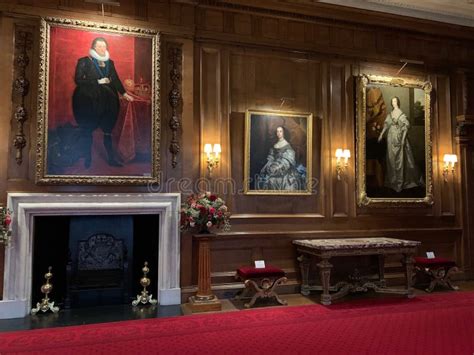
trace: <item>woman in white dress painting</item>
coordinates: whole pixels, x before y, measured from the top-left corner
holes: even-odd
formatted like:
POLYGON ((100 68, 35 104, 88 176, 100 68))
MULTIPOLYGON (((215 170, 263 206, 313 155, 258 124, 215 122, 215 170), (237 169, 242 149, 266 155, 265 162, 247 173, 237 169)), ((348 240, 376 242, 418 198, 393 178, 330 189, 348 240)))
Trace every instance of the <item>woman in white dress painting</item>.
POLYGON ((406 115, 400 108, 400 99, 394 96, 391 100, 392 111, 387 116, 385 120, 383 129, 378 138, 379 143, 386 134, 387 145, 386 160, 386 168, 384 184, 387 187, 399 192, 403 190, 424 186, 423 178, 415 163, 413 153, 407 136, 410 125, 406 115))
POLYGON ((258 184, 259 189, 267 190, 290 191, 303 190, 305 186, 306 169, 301 165, 297 166, 295 151, 285 137, 288 137, 288 133, 284 126, 278 126, 276 129, 276 135, 277 141, 270 150, 267 157, 267 161, 261 170, 258 179, 258 184))

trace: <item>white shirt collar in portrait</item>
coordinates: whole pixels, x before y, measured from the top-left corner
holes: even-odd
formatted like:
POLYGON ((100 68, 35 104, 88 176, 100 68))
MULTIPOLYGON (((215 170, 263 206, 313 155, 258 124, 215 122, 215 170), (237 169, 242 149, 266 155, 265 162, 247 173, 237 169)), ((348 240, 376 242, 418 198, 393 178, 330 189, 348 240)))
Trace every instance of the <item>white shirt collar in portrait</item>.
POLYGON ((274 148, 277 149, 279 149, 283 147, 288 144, 289 144, 283 137, 282 139, 278 141, 278 142, 274 144, 274 148))
POLYGON ((89 55, 95 59, 99 61, 104 62, 108 61, 110 58, 108 50, 106 52, 105 56, 102 56, 98 54, 95 50, 91 48, 89 51, 89 55))

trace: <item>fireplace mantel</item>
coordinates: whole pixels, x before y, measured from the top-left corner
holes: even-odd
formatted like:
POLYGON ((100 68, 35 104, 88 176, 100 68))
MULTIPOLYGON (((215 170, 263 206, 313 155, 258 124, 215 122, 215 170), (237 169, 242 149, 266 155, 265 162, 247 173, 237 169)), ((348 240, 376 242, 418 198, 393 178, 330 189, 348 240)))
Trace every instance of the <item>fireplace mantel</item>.
POLYGON ((47 216, 62 215, 66 216, 89 215, 123 215, 156 214, 160 216, 159 240, 158 261, 158 280, 151 280, 158 283, 158 293, 157 297, 159 304, 164 305, 180 304, 181 299, 180 280, 180 240, 179 225, 180 193, 121 194, 93 194, 77 193, 61 194, 27 193, 8 193, 8 208, 13 212, 12 233, 12 242, 5 252, 4 283, 3 300, 0 301, 0 319, 24 317, 29 314, 31 306, 31 295, 33 251, 33 225, 35 216, 47 216))

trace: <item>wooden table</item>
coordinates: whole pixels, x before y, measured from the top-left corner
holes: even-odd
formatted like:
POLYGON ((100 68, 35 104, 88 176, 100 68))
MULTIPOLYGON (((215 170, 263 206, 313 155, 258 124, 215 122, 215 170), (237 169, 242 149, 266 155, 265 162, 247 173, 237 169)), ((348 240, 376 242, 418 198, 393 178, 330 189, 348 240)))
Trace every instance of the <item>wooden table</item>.
POLYGON ((313 290, 322 290, 321 301, 322 305, 330 305, 331 301, 342 297, 351 292, 366 291, 371 288, 380 293, 387 293, 404 294, 410 298, 414 297, 414 291, 412 287, 412 280, 415 254, 417 246, 422 242, 380 237, 382 238, 361 238, 327 239, 297 240, 292 241, 301 255, 297 258, 300 263, 302 278, 301 294, 308 295, 313 290), (330 281, 332 265, 330 259, 337 256, 355 256, 359 255, 378 255, 378 281, 365 280, 355 269, 353 275, 348 275, 349 281, 343 281, 331 286, 330 281), (406 279, 405 288, 389 288, 385 287, 384 270, 384 263, 385 255, 401 254, 403 257, 401 261, 404 266, 406 279), (321 285, 309 285, 308 279, 311 261, 315 258, 319 261, 317 265, 319 270, 321 285), (330 295, 330 291, 336 292, 330 295))

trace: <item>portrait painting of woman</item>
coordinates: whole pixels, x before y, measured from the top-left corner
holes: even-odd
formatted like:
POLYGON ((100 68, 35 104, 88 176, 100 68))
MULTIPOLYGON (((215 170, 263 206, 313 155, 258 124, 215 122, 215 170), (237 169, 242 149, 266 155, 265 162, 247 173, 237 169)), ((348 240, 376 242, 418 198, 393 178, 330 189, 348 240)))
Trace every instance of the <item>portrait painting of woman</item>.
POLYGON ((390 78, 364 76, 359 79, 358 104, 358 160, 357 164, 358 174, 359 204, 382 203, 391 202, 396 203, 429 202, 431 198, 431 153, 430 130, 430 98, 431 84, 422 82, 408 82, 404 85, 394 85, 390 78))
POLYGON ((408 132, 410 127, 410 123, 405 113, 400 108, 400 99, 394 96, 391 100, 392 111, 387 116, 381 133, 378 138, 378 142, 381 142, 384 137, 386 137, 386 163, 385 180, 384 185, 399 193, 403 190, 424 186, 423 178, 419 170, 415 161, 408 136, 408 132))
POLYGON ((310 114, 299 114, 271 112, 248 111, 246 122, 246 160, 245 164, 246 176, 246 193, 267 194, 296 194, 307 193, 311 177, 311 164, 310 157, 311 131, 312 123, 310 114))
POLYGON ((42 34, 46 40, 42 49, 44 59, 41 63, 45 74, 40 77, 41 84, 45 89, 39 93, 46 109, 39 112, 39 126, 45 137, 41 144, 41 162, 36 175, 39 182, 72 183, 85 182, 122 183, 126 181, 132 183, 145 183, 157 175, 158 158, 153 147, 157 142, 158 106, 158 89, 155 80, 159 68, 155 59, 155 49, 158 42, 157 34, 141 29, 108 29, 106 24, 95 27, 93 23, 84 23, 80 21, 57 19, 49 19, 42 22, 42 34), (151 89, 146 94, 136 89, 136 82, 151 89))

